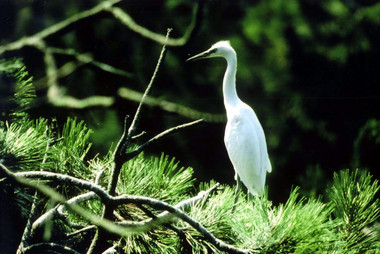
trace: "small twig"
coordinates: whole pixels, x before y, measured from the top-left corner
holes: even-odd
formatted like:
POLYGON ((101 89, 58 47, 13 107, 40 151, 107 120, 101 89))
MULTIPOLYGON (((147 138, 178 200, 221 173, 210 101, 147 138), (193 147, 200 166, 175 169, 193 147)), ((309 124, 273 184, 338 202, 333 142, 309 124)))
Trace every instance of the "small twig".
POLYGON ((80 252, 78 252, 75 250, 67 246, 61 244, 45 242, 46 243, 42 242, 44 243, 39 243, 31 245, 25 248, 24 247, 23 253, 26 253, 34 248, 43 247, 44 251, 48 251, 47 247, 51 247, 52 248, 57 249, 57 253, 63 253, 61 252, 67 253, 67 252, 75 254, 80 254, 80 252))
MULTIPOLYGON (((126 141, 128 134, 127 121, 129 117, 128 114, 126 117, 125 115, 123 127, 123 132, 121 137, 117 145, 116 146, 113 156, 113 160, 115 161, 116 157, 121 156, 119 155, 126 151, 126 141)), ((111 174, 112 175, 114 172, 111 173, 111 174)))
MULTIPOLYGON (((186 239, 186 236, 182 229, 179 228, 169 223, 162 223, 163 225, 164 226, 172 230, 178 234, 181 238, 186 239)), ((141 204, 136 205, 147 215, 153 220, 156 220, 157 218, 157 216, 152 212, 141 204)))
POLYGON ((59 54, 72 56, 76 58, 79 62, 92 65, 106 72, 108 72, 117 75, 129 78, 131 78, 135 75, 131 73, 102 62, 97 61, 90 55, 92 54, 84 53, 79 53, 74 50, 69 48, 67 49, 52 47, 48 47, 49 51, 54 54, 59 54))
POLYGON ((114 211, 113 214, 117 220, 122 221, 126 221, 126 219, 120 215, 117 211, 114 211))
POLYGON ((99 184, 101 178, 104 174, 105 173, 105 169, 103 167, 96 175, 94 182, 96 185, 100 185, 99 184))
POLYGON ((118 254, 118 253, 115 248, 119 245, 117 244, 115 244, 103 252, 101 253, 104 254, 118 254))
MULTIPOLYGON (((130 127, 128 131, 128 134, 125 142, 128 148, 128 145, 130 140, 135 134, 137 127, 139 121, 141 116, 141 110, 142 106, 144 103, 145 99, 149 93, 156 78, 159 69, 165 57, 166 49, 166 44, 163 45, 165 46, 163 46, 157 63, 153 74, 149 83, 142 97, 135 114, 130 127)), ((168 40, 170 34, 172 30, 173 29, 168 29, 166 37, 166 40, 168 40)))
POLYGON ((158 141, 168 135, 178 131, 185 128, 195 125, 204 121, 203 119, 199 119, 199 120, 194 121, 173 127, 162 132, 155 136, 132 151, 128 153, 122 155, 123 161, 126 161, 136 156, 142 152, 145 148, 153 143, 158 141))
POLYGON ((71 237, 75 235, 83 233, 87 231, 94 230, 96 229, 96 226, 95 225, 91 225, 86 227, 85 227, 69 234, 66 235, 69 237, 71 237))
POLYGON ((142 133, 133 136, 132 139, 134 139, 132 140, 137 139, 145 135, 147 133, 144 131, 140 132, 142 133))

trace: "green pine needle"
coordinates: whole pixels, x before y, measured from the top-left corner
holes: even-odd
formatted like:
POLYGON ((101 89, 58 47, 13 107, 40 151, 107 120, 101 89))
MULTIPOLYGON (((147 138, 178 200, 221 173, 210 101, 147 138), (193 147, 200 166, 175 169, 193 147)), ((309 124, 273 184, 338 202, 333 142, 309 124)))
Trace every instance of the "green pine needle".
POLYGON ((180 167, 174 158, 171 159, 163 154, 159 157, 147 157, 142 154, 124 164, 120 176, 120 182, 118 186, 118 191, 121 193, 126 193, 136 195, 148 196, 153 198, 157 198, 170 203, 179 201, 189 196, 189 192, 193 185, 194 180, 192 177, 193 169, 180 167))
POLYGON ((46 148, 48 140, 47 138, 41 130, 45 128, 46 120, 40 120, 35 122, 23 119, 22 124, 14 123, 10 124, 6 123, 4 128, 0 128, 0 157, 2 162, 15 170, 39 170, 42 161, 46 153, 46 148))
POLYGON ((357 169, 352 172, 349 170, 344 170, 339 173, 334 173, 334 182, 328 191, 328 195, 334 206, 334 213, 336 220, 340 223, 339 230, 342 236, 343 244, 342 248, 348 252, 353 253, 363 253, 366 251, 373 250, 375 244, 378 240, 375 235, 371 230, 364 230, 380 217, 380 200, 375 198, 377 193, 380 189, 378 180, 373 180, 371 175, 366 171, 357 169))
POLYGON ((92 132, 90 129, 88 129, 83 121, 79 121, 75 119, 68 118, 62 129, 62 133, 58 135, 57 140, 60 140, 51 148, 55 150, 52 158, 54 166, 53 170, 57 172, 64 173, 82 178, 87 178, 93 174, 87 164, 85 158, 91 146, 92 145, 88 141, 92 132))
POLYGON ((29 109, 32 102, 36 96, 34 87, 32 83, 33 79, 29 74, 26 68, 21 59, 17 58, 12 59, 0 59, 0 77, 4 75, 13 80, 12 88, 14 89, 14 93, 12 97, 2 99, 8 100, 8 103, 14 102, 16 104, 10 106, 10 115, 17 118, 22 118, 27 116, 26 110, 29 109))

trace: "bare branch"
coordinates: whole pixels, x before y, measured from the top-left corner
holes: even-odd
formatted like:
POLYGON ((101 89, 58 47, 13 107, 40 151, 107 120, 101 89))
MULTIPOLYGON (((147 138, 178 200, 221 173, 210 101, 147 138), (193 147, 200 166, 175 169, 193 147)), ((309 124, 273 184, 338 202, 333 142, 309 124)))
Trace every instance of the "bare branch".
POLYGON ((109 1, 104 1, 99 4, 91 9, 82 12, 74 15, 64 20, 41 31, 31 36, 22 38, 14 42, 1 46, 0 47, 0 55, 7 51, 11 51, 18 50, 26 46, 32 46, 34 47, 47 37, 52 35, 63 29, 64 29, 73 24, 79 21, 84 19, 95 15, 101 12, 122 0, 107 0, 109 1))
POLYGON ((70 237, 78 234, 82 234, 83 233, 91 230, 95 230, 96 228, 96 226, 95 225, 91 225, 86 227, 85 227, 69 234, 66 236, 70 237))
POLYGON ((111 65, 101 62, 97 61, 88 53, 84 53, 82 54, 77 52, 73 49, 65 49, 53 47, 48 47, 49 51, 54 54, 58 54, 67 55, 75 57, 77 61, 86 64, 90 64, 106 72, 107 72, 120 76, 131 78, 135 75, 133 74, 125 71, 121 69, 119 69, 111 65))
POLYGON ((115 100, 113 97, 103 96, 90 96, 83 99, 79 99, 71 96, 65 95, 61 96, 50 96, 50 100, 49 98, 50 103, 57 107, 63 107, 77 109, 82 109, 92 107, 109 107, 114 104, 115 100))
MULTIPOLYGON (((226 243, 223 241, 217 238, 202 225, 198 222, 194 220, 189 216, 181 210, 162 201, 154 199, 147 197, 138 197, 124 194, 113 198, 114 203, 118 205, 131 203, 138 204, 145 204, 150 206, 156 209, 166 210, 187 223, 200 233, 202 234, 204 238, 214 245, 219 249, 231 253, 249 253, 249 250, 243 249, 238 248, 226 243)), ((145 231, 145 225, 144 228, 139 228, 139 229, 145 231)))
MULTIPOLYGON (((128 131, 128 133, 126 141, 125 140, 127 147, 130 140, 135 134, 140 117, 141 113, 141 109, 146 97, 149 93, 156 78, 157 74, 162 62, 164 61, 166 51, 166 47, 164 43, 164 46, 163 46, 157 63, 153 74, 149 83, 141 99, 138 107, 135 114, 130 127, 128 131)), ((166 37, 166 40, 168 40, 172 29, 168 29, 166 37)))
MULTIPOLYGON (((151 218, 141 221, 136 222, 126 221, 122 221, 118 224, 127 226, 134 227, 144 226, 150 229, 158 225, 169 222, 175 216, 167 211, 164 211, 156 216, 155 218, 151 218)), ((218 183, 213 186, 207 190, 199 192, 196 196, 190 198, 182 201, 175 205, 174 207, 183 211, 203 200, 209 196, 211 192, 213 192, 220 184, 218 183)))
POLYGON ((42 226, 49 220, 55 216, 57 214, 63 214, 63 212, 67 209, 66 204, 72 205, 89 200, 98 198, 98 196, 93 192, 89 192, 74 197, 68 200, 67 201, 65 205, 60 205, 53 208, 49 210, 42 215, 36 220, 34 222, 31 229, 35 230, 42 226))
POLYGON ((186 31, 182 37, 177 39, 167 38, 163 35, 153 32, 148 29, 137 24, 130 15, 120 8, 111 6, 107 9, 114 17, 131 30, 142 36, 158 43, 162 45, 173 46, 182 46, 186 44, 198 30, 203 16, 203 12, 204 0, 199 0, 197 6, 196 4, 194 8, 194 12, 191 22, 186 31))
MULTIPOLYGON (((103 202, 116 206, 126 204, 148 205, 153 208, 167 211, 186 222, 196 230, 203 235, 204 238, 221 250, 231 253, 248 253, 249 250, 237 248, 224 242, 217 238, 202 225, 198 222, 194 220, 180 209, 177 208, 163 201, 147 197, 129 195, 125 194, 115 197, 111 196, 101 188, 97 187, 96 190, 102 192, 103 202)), ((57 202, 64 204, 71 210, 89 221, 93 224, 99 226, 108 231, 123 236, 146 231, 146 225, 136 228, 121 227, 106 219, 91 213, 76 205, 68 204, 65 198, 60 194, 54 190, 42 184, 37 185, 31 182, 31 181, 18 176, 23 173, 13 173, 0 163, 0 167, 7 176, 23 185, 34 189, 48 196, 57 202)), ((79 184, 84 188, 93 188, 93 186, 84 181, 79 184)), ((64 179, 55 175, 50 175, 50 178, 56 178, 55 180, 61 181, 64 179)), ((30 172, 23 175, 36 176, 34 172, 30 172)), ((41 175, 41 171, 36 173, 41 175)), ((78 181, 74 181, 73 183, 78 183, 78 181)))
MULTIPOLYGON (((156 98, 151 96, 145 96, 144 104, 154 107, 159 107, 164 110, 168 112, 176 113, 187 118, 192 119, 197 119, 201 118, 208 122, 225 122, 226 118, 224 114, 214 114, 198 111, 189 107, 161 99, 156 98)), ((143 95, 142 93, 136 91, 125 87, 123 87, 118 90, 118 95, 124 99, 126 99, 137 102, 140 102, 143 95)))
MULTIPOLYGON (((71 176, 63 174, 50 172, 46 171, 29 171, 23 172, 12 173, 15 177, 30 178, 36 178, 46 180, 53 180, 58 182, 75 186, 91 191, 95 192, 101 199, 105 203, 112 198, 102 187, 92 182, 81 179, 71 176)), ((4 170, 5 166, 1 164, 0 165, 4 170)))
MULTIPOLYGON (((130 235, 136 233, 131 230, 125 227, 121 227, 110 221, 97 215, 90 212, 91 211, 86 210, 75 204, 67 204, 65 197, 53 189, 43 184, 37 184, 29 180, 19 176, 12 172, 6 167, 0 163, 0 167, 3 173, 5 173, 10 179, 23 185, 32 188, 49 197, 55 202, 66 205, 70 210, 76 213, 93 224, 102 228, 110 232, 121 236, 125 236, 130 235)), ((100 190, 104 191, 106 198, 102 201, 106 203, 109 202, 113 203, 114 202, 112 197, 108 196, 107 192, 106 192, 99 187, 97 187, 98 192, 100 190)), ((93 188, 93 186, 89 186, 88 182, 83 185, 84 180, 80 185, 84 188, 93 188)), ((57 181, 63 180, 64 178, 50 175, 51 179, 55 179, 57 181)), ((40 171, 35 173, 41 173, 40 171)), ((76 180, 75 183, 79 183, 76 180)))
MULTIPOLYGON (((121 169, 123 165, 126 161, 132 157, 125 158, 125 152, 128 148, 131 140, 135 134, 140 117, 141 112, 141 108, 145 97, 150 91, 157 74, 157 73, 165 55, 166 49, 165 44, 162 48, 158 62, 155 68, 154 72, 137 109, 131 124, 127 132, 126 127, 126 120, 125 120, 123 133, 117 145, 113 157, 114 163, 109 180, 107 190, 110 196, 114 196, 121 169)), ((106 240, 104 236, 105 232, 102 230, 97 230, 89 249, 87 253, 89 254, 92 253, 99 241, 101 245, 105 244, 106 240)), ((115 207, 112 205, 106 204, 103 211, 103 218, 110 219, 112 218, 113 212, 115 207)), ((172 29, 168 29, 166 38, 167 40, 172 29)))
POLYGON ((203 119, 198 120, 173 127, 162 132, 157 135, 146 142, 139 146, 131 152, 122 155, 124 161, 129 160, 129 159, 134 157, 141 153, 145 148, 153 143, 158 141, 170 134, 171 134, 185 128, 195 125, 204 121, 203 119))
POLYGON ((66 253, 80 254, 80 252, 78 252, 75 250, 67 246, 61 244, 45 242, 40 243, 34 244, 29 246, 24 249, 24 253, 26 253, 34 248, 42 247, 45 251, 48 251, 48 247, 52 248, 58 251, 59 251, 59 253, 65 252, 66 253))
MULTIPOLYGON (((151 79, 146 89, 139 105, 137 109, 129 129, 126 134, 126 121, 124 124, 124 131, 122 136, 115 150, 114 155, 114 161, 115 163, 111 173, 108 187, 108 191, 110 195, 114 195, 118 179, 122 165, 126 162, 123 157, 128 146, 130 141, 135 134, 140 117, 142 105, 146 96, 150 91, 160 66, 163 60, 165 55, 166 49, 165 44, 162 48, 159 59, 151 79)), ((112 208, 108 211, 107 205, 105 210, 106 217, 112 215, 112 208)), ((168 38, 171 31, 172 30, 168 29, 166 38, 168 38)))

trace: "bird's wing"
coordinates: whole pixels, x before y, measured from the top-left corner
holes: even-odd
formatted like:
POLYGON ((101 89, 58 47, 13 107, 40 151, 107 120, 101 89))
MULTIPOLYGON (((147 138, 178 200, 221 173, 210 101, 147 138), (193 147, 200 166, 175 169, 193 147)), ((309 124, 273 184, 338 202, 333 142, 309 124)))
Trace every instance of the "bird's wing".
POLYGON ((260 124, 256 116, 251 108, 246 108, 244 107, 237 111, 237 113, 230 118, 227 123, 225 135, 225 143, 231 161, 237 173, 244 184, 253 195, 262 193, 264 189, 266 172, 268 169, 268 161, 270 171, 270 164, 267 152, 264 133, 260 124))
POLYGON ((261 159, 262 169, 264 172, 271 172, 272 170, 271 164, 268 153, 267 148, 266 140, 264 131, 253 109, 246 105, 247 109, 247 111, 251 111, 251 113, 253 116, 249 118, 253 125, 255 125, 255 129, 257 130, 258 141, 260 145, 261 155, 261 159))

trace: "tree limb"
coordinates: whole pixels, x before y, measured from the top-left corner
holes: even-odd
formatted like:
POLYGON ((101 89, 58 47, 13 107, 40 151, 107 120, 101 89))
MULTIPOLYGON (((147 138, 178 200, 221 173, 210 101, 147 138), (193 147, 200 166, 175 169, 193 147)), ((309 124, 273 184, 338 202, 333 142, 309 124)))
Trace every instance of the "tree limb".
MULTIPOLYGON (((143 104, 154 107, 159 107, 164 110, 168 112, 176 113, 187 118, 192 119, 197 119, 201 118, 208 122, 225 122, 226 118, 224 114, 214 114, 198 111, 189 107, 165 100, 156 98, 151 96, 146 96, 143 104)), ((118 94, 121 98, 137 102, 140 102, 143 95, 142 93, 136 91, 126 87, 123 87, 118 90, 118 94)))
POLYGON ((23 253, 26 253, 34 248, 43 247, 44 250, 47 251, 47 247, 50 247, 54 249, 58 249, 56 250, 60 252, 58 253, 63 253, 61 252, 67 253, 80 254, 80 253, 73 249, 67 246, 61 244, 46 242, 42 242, 44 243, 39 243, 31 245, 25 248, 23 253))
POLYGON ((91 9, 82 12, 74 15, 33 35, 26 37, 20 39, 14 42, 9 43, 0 47, 0 55, 7 51, 11 51, 18 50, 26 46, 32 46, 34 47, 47 37, 52 35, 83 19, 93 16, 101 12, 122 0, 107 0, 109 1, 104 1, 99 4, 91 9))
POLYGON ((112 6, 106 9, 109 12, 118 20, 124 25, 130 29, 143 37, 147 38, 158 43, 162 45, 173 46, 173 47, 178 46, 182 46, 186 44, 194 35, 198 30, 200 26, 203 16, 203 9, 205 0, 199 0, 197 4, 194 9, 194 13, 191 20, 190 24, 182 37, 177 39, 167 38, 163 35, 153 32, 148 29, 137 24, 130 15, 120 8, 112 6))
MULTIPOLYGON (((153 208, 167 211, 187 223, 200 233, 202 234, 205 239, 214 245, 219 249, 231 253, 249 253, 248 250, 235 247, 217 238, 202 225, 193 219, 181 210, 163 201, 147 197, 130 195, 125 194, 114 197, 110 195, 99 186, 95 189, 100 192, 102 196, 105 200, 101 201, 115 206, 133 203, 134 204, 147 205, 153 208)), ((28 176, 32 177, 41 176, 41 172, 30 172, 22 177, 19 176, 24 172, 14 173, 7 169, 4 165, 0 163, 0 167, 7 176, 23 185, 37 190, 48 196, 57 202, 67 205, 68 208, 88 220, 95 225, 99 226, 110 232, 123 236, 146 231, 146 225, 137 228, 121 227, 110 221, 93 214, 76 205, 68 204, 65 198, 54 190, 42 184, 37 185, 24 178, 28 176)), ((93 183, 84 181, 74 182, 79 183, 84 188, 90 188, 94 190, 93 183)), ((53 174, 47 175, 51 179, 55 179, 59 181, 65 179, 53 174)), ((70 175, 65 177, 67 177, 71 179, 70 175)))
MULTIPOLYGON (((157 225, 160 224, 168 222, 175 216, 169 212, 168 211, 164 211, 156 216, 155 218, 151 218, 141 221, 136 222, 126 221, 122 221, 117 224, 133 227, 146 226, 144 227, 152 228, 157 225)), ((213 186, 207 190, 199 192, 196 196, 190 198, 182 201, 175 205, 174 207, 183 211, 196 204, 210 195, 210 193, 214 191, 218 186, 219 188, 219 183, 218 183, 213 186)))

